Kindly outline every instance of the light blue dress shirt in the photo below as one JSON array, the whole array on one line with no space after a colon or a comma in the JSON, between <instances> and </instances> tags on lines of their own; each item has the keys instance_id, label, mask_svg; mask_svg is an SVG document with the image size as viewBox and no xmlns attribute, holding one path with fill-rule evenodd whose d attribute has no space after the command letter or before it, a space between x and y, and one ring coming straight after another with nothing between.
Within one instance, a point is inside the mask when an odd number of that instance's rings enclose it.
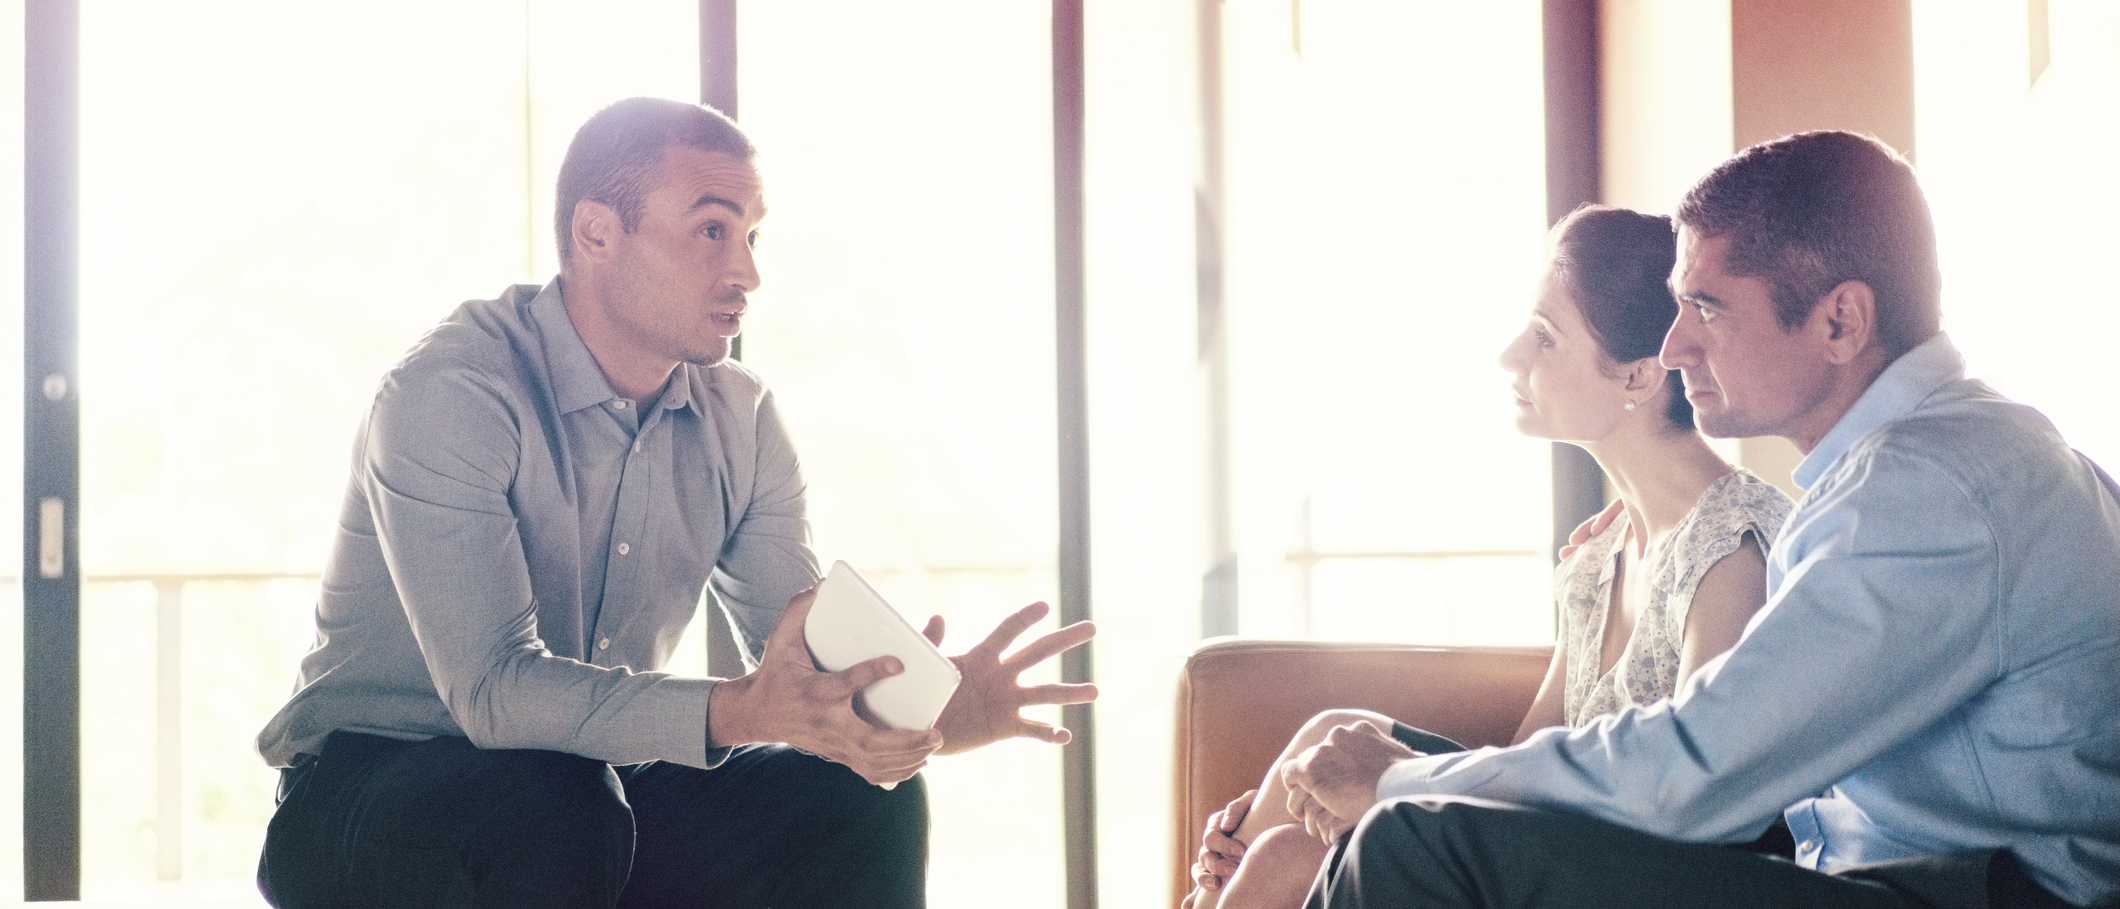
<instances>
[{"instance_id":1,"label":"light blue dress shirt","mask_svg":"<svg viewBox=\"0 0 2120 909\"><path fill-rule=\"evenodd\" d=\"M259 735L258 749L273 766L289 766L337 728L402 739L464 735L480 747L554 749L621 765L654 759L710 767L722 756L706 749L706 709L713 681L659 673L704 597L727 609L750 652L757 653L791 596L819 577L804 518L804 485L772 398L756 376L732 361L712 368L680 365L656 402L629 401L616 395L570 322L557 283L514 287L497 300L468 302L426 336L386 375L356 442L352 472L316 610L318 643L302 661L295 694Z\"/></svg>"},{"instance_id":2,"label":"light blue dress shirt","mask_svg":"<svg viewBox=\"0 0 2120 909\"><path fill-rule=\"evenodd\" d=\"M1754 838L1784 807L1804 866L1830 872L1863 863L1984 848L2009 847L2044 887L2081 906L2120 894L2120 503L2098 470L2069 448L2044 417L1965 377L1961 354L1940 334L1894 362L1802 462L1795 477L1807 490L1770 551L1767 602L1734 650L1702 667L1672 701L1623 711L1580 729L1547 729L1517 747L1408 760L1386 771L1378 796L1468 795L1584 813L1681 841L1730 842Z\"/></svg>"}]
</instances>

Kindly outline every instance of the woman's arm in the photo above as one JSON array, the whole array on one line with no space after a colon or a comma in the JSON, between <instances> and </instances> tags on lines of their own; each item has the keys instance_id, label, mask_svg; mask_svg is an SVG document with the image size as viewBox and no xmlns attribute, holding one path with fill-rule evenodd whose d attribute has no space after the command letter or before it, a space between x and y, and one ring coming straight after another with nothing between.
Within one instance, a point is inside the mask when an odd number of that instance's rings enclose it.
<instances>
[{"instance_id":1,"label":"woman's arm","mask_svg":"<svg viewBox=\"0 0 2120 909\"><path fill-rule=\"evenodd\" d=\"M1675 690L1682 690L1696 669L1735 646L1752 617L1763 605L1766 598L1764 553L1755 536L1748 532L1738 548L1709 567L1703 574L1686 614Z\"/></svg>"},{"instance_id":2,"label":"woman's arm","mask_svg":"<svg viewBox=\"0 0 2120 909\"><path fill-rule=\"evenodd\" d=\"M1510 744L1519 744L1540 729L1562 725L1565 720L1564 713L1566 669L1566 647L1560 642L1556 642L1548 671L1530 708Z\"/></svg>"}]
</instances>

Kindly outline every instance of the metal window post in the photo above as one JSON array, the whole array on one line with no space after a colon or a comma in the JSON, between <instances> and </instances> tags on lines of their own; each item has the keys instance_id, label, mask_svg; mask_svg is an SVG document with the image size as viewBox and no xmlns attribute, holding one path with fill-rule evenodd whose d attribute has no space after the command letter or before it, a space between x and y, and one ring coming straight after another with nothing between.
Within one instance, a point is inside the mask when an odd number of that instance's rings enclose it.
<instances>
[{"instance_id":1,"label":"metal window post","mask_svg":"<svg viewBox=\"0 0 2120 909\"><path fill-rule=\"evenodd\" d=\"M1060 621L1065 624L1088 619L1092 616L1088 453L1084 154L1086 130L1085 103L1084 7L1081 0L1055 0L1052 9L1052 37L1057 437ZM1071 909L1093 909L1096 905L1095 753L1092 704L1063 707L1063 723L1075 736L1062 753L1067 906ZM1071 683L1089 682L1092 674L1092 646L1086 644L1062 655L1061 680Z\"/></svg>"},{"instance_id":2,"label":"metal window post","mask_svg":"<svg viewBox=\"0 0 2120 909\"><path fill-rule=\"evenodd\" d=\"M1598 60L1597 3L1593 0L1544 0L1543 11L1544 102L1546 129L1546 190L1549 225L1557 222L1581 204L1600 200L1600 90ZM1590 453L1572 444L1552 443L1552 550L1547 555L1553 556L1580 522L1599 512L1605 505L1604 474Z\"/></svg>"},{"instance_id":3,"label":"metal window post","mask_svg":"<svg viewBox=\"0 0 2120 909\"><path fill-rule=\"evenodd\" d=\"M26 0L24 203L24 553L22 590L24 601L24 899L31 901L78 900L80 891L79 508L77 334L79 18L76 0Z\"/></svg>"}]
</instances>

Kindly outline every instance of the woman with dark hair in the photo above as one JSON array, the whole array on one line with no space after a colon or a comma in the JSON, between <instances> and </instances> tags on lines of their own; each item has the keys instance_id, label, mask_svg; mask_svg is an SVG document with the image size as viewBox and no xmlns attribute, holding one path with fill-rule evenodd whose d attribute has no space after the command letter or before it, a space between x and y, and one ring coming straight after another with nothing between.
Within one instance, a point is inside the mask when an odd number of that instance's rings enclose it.
<instances>
[{"instance_id":1,"label":"woman with dark hair","mask_svg":"<svg viewBox=\"0 0 2120 909\"><path fill-rule=\"evenodd\" d=\"M1662 368L1657 355L1678 308L1666 284L1676 254L1670 220L1616 208L1585 205L1550 232L1551 257L1526 329L1502 352L1501 364L1513 374L1518 429L1527 435L1576 444L1594 455L1624 504L1619 517L1564 559L1554 574L1561 629L1549 671L1514 740L1519 744L1545 728L1584 726L1624 707L1671 698L1700 667L1734 645L1765 598L1765 552L1791 508L1790 500L1770 484L1720 458L1698 432L1678 372ZM1296 735L1260 785L1208 820L1189 909L1299 906L1331 844L1309 834L1289 806L1281 768L1343 725L1362 724L1405 745L1407 755L1464 750L1458 744L1366 711L1339 710L1319 714Z\"/></svg>"}]
</instances>

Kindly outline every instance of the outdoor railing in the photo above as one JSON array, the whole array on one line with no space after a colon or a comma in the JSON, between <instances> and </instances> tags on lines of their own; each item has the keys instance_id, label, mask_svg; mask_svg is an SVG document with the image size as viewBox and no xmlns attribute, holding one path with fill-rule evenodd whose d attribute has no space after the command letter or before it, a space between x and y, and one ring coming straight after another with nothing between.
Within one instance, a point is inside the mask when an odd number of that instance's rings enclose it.
<instances>
[{"instance_id":1,"label":"outdoor railing","mask_svg":"<svg viewBox=\"0 0 2120 909\"><path fill-rule=\"evenodd\" d=\"M154 736L152 758L154 877L170 882L184 877L186 810L186 657L187 591L203 584L232 584L251 588L282 582L298 582L312 587L320 576L313 572L199 573L92 574L84 577L84 623L99 614L88 606L120 585L150 585L153 590L152 670ZM233 667L237 674L254 677L276 693L283 693L294 677L295 665L273 653L226 653L230 661L252 660L265 665ZM99 639L98 629L87 628L83 640L93 642ZM273 608L296 609L297 604L290 602ZM134 671L129 677L142 680L147 675ZM103 634L118 633L121 629L103 629Z\"/></svg>"}]
</instances>

